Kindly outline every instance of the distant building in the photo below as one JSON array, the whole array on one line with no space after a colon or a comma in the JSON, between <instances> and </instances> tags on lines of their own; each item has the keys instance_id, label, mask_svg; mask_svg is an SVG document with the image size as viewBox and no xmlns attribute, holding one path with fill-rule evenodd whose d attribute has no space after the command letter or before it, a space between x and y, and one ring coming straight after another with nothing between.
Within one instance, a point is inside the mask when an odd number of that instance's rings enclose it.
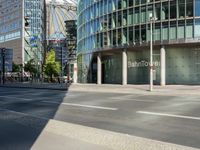
<instances>
[{"instance_id":1,"label":"distant building","mask_svg":"<svg viewBox=\"0 0 200 150\"><path fill-rule=\"evenodd\" d=\"M3 70L3 55L5 56L5 72L11 72L12 71L12 67L13 55L13 50L11 49L5 49L5 53L3 54L3 52L0 48L0 72L4 71Z\"/></svg>"},{"instance_id":2,"label":"distant building","mask_svg":"<svg viewBox=\"0 0 200 150\"><path fill-rule=\"evenodd\" d=\"M77 81L77 54L76 56L77 48L77 20L68 20L66 21L65 22L66 32L66 36L67 58L67 74L71 77L73 78L73 82L76 83Z\"/></svg>"},{"instance_id":3,"label":"distant building","mask_svg":"<svg viewBox=\"0 0 200 150\"><path fill-rule=\"evenodd\" d=\"M40 63L41 65L43 58L44 50L45 28L44 24L45 20L44 11L45 0L1 0L0 3L0 39L0 47L5 47L11 49L13 49L13 61L18 64L23 64L23 65L31 59L35 59L39 65Z\"/></svg>"}]
</instances>

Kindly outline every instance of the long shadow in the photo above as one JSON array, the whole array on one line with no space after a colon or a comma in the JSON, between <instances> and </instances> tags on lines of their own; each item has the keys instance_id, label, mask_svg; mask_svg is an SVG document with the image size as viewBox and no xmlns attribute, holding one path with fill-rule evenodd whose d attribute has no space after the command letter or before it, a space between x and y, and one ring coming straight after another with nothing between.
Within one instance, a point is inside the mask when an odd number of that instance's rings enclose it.
<instances>
[{"instance_id":1,"label":"long shadow","mask_svg":"<svg viewBox=\"0 0 200 150\"><path fill-rule=\"evenodd\" d=\"M0 87L0 149L5 150L27 150L31 149L33 145L47 124L49 120L53 118L57 111L64 98L69 91L49 90L42 89L12 88L6 88Z\"/></svg>"}]
</instances>

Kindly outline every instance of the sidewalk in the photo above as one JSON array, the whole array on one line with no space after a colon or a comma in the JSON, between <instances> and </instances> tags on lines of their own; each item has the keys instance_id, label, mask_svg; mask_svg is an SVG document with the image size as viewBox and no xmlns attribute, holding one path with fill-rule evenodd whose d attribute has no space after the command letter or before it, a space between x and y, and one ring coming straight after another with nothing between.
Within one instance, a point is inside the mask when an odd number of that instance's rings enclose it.
<instances>
[{"instance_id":1,"label":"sidewalk","mask_svg":"<svg viewBox=\"0 0 200 150\"><path fill-rule=\"evenodd\" d=\"M0 87L6 87L21 88L29 88L42 89L46 89L61 90L67 90L69 85L65 83L61 84L57 83L29 83L26 82L22 83L6 83L3 85L4 84L0 84Z\"/></svg>"},{"instance_id":2,"label":"sidewalk","mask_svg":"<svg viewBox=\"0 0 200 150\"><path fill-rule=\"evenodd\" d=\"M94 84L73 84L69 87L69 91L76 91L91 92L95 92L114 93L118 93L137 94L154 95L161 94L170 95L174 94L189 95L200 95L200 85L168 85L164 86L154 85L154 88L152 92L149 91L149 85L128 85L110 84L104 84L100 85Z\"/></svg>"},{"instance_id":3,"label":"sidewalk","mask_svg":"<svg viewBox=\"0 0 200 150\"><path fill-rule=\"evenodd\" d=\"M90 150L197 150L197 149L189 147L174 144L143 138L129 135L125 134L118 133L105 130L88 127L69 123L61 122L63 121L50 120L34 144L31 149L34 150Z\"/></svg>"}]
</instances>

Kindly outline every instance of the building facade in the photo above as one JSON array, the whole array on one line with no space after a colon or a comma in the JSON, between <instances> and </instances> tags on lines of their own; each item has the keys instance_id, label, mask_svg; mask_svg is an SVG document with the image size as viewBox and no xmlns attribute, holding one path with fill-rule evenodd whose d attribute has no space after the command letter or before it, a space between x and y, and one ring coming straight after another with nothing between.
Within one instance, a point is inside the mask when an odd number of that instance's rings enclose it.
<instances>
[{"instance_id":1,"label":"building facade","mask_svg":"<svg viewBox=\"0 0 200 150\"><path fill-rule=\"evenodd\" d=\"M42 62L42 60L44 49L44 41L45 37L44 32L45 28L44 23L45 19L44 14L44 5L45 1L43 0L1 0L0 3L0 10L1 8L0 17L0 47L3 47L13 49L13 61L18 64L23 64L27 63L30 59L34 59L39 66ZM34 38L34 40L30 40Z\"/></svg>"},{"instance_id":2,"label":"building facade","mask_svg":"<svg viewBox=\"0 0 200 150\"><path fill-rule=\"evenodd\" d=\"M149 83L149 76L150 42L151 36L150 27L150 15L157 19L152 22L153 26L153 57L154 79L154 84L200 84L200 0L97 0L79 0L78 5L78 76L79 82L86 83L86 82L97 83L142 84Z\"/></svg>"}]
</instances>

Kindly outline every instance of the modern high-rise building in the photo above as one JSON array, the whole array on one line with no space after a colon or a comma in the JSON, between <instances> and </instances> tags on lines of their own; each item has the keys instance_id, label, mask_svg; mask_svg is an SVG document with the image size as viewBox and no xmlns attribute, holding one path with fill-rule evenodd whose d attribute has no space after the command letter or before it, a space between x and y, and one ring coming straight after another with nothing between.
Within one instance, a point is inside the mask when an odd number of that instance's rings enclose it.
<instances>
[{"instance_id":1,"label":"modern high-rise building","mask_svg":"<svg viewBox=\"0 0 200 150\"><path fill-rule=\"evenodd\" d=\"M90 82L96 83L142 84L149 83L149 76L150 48L151 34L153 37L153 55L154 83L163 85L168 84L200 84L200 0L79 0L78 3L78 80L83 83ZM152 22L152 35L150 28ZM152 16L154 20L151 19Z\"/></svg>"},{"instance_id":2,"label":"modern high-rise building","mask_svg":"<svg viewBox=\"0 0 200 150\"><path fill-rule=\"evenodd\" d=\"M45 4L45 0L0 0L0 47L3 47L13 49L13 61L18 64L23 64L27 63L30 59L34 59L38 65L41 65L43 60L44 47L45 39L45 10L44 12Z\"/></svg>"}]
</instances>

